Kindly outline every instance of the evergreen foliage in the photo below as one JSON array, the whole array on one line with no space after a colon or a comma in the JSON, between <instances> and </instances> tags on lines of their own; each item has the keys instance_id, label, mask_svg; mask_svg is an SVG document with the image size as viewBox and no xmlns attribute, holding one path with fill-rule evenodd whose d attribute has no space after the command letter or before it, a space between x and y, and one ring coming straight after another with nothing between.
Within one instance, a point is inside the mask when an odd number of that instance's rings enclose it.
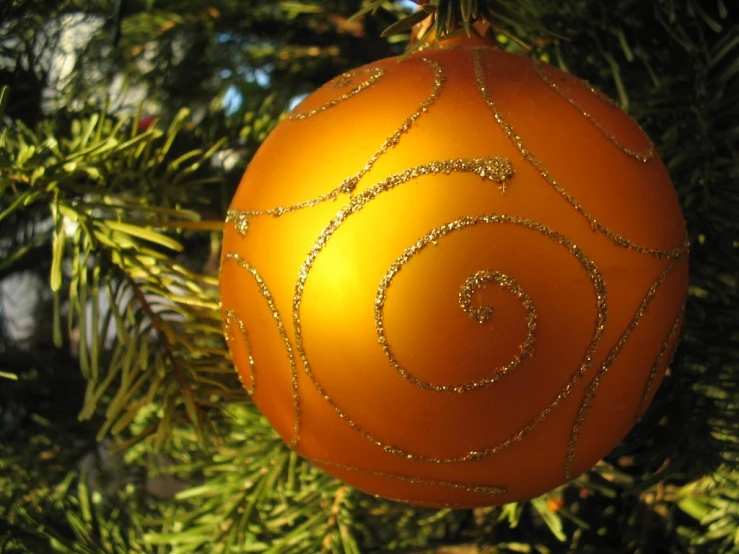
<instances>
[{"instance_id":1,"label":"evergreen foliage","mask_svg":"<svg viewBox=\"0 0 739 554\"><path fill-rule=\"evenodd\" d=\"M586 2L575 0L432 0L416 13L405 2L342 0L3 0L0 7L0 553L297 553L421 552L453 553L739 553L739 286L739 11L723 0L686 0ZM665 381L644 419L608 458L574 482L533 501L471 511L418 509L369 497L338 482L290 452L250 402L234 374L222 336L217 289L218 244L226 207L251 155L298 98L344 70L404 51L410 26L433 12L439 34L468 29L475 18L489 19L503 48L543 58L586 79L616 98L647 130L672 174L686 216L691 242L691 283L682 342Z\"/></svg>"}]
</instances>

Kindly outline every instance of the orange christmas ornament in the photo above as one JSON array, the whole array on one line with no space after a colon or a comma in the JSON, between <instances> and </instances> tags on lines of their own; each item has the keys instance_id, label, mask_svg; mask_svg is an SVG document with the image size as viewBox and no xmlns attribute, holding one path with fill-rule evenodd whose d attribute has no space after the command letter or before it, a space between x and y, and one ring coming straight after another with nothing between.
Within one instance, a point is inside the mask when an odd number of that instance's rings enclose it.
<instances>
[{"instance_id":1,"label":"orange christmas ornament","mask_svg":"<svg viewBox=\"0 0 739 554\"><path fill-rule=\"evenodd\" d=\"M223 246L221 285L225 332L238 372L256 404L292 449L333 475L366 492L419 505L465 507L503 503L537 496L588 470L623 438L652 400L678 340L686 294L688 262L685 226L671 180L652 143L632 120L595 89L548 65L498 50L481 41L472 39L365 66L336 78L308 97L267 139L250 164L229 210Z\"/></svg>"}]
</instances>

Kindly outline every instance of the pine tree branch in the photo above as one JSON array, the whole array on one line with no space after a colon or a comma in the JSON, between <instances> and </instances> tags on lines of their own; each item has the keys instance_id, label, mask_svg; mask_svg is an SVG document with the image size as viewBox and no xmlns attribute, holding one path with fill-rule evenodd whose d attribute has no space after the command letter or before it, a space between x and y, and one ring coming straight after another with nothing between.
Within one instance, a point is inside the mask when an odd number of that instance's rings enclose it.
<instances>
[{"instance_id":1,"label":"pine tree branch","mask_svg":"<svg viewBox=\"0 0 739 554\"><path fill-rule=\"evenodd\" d=\"M184 370L181 366L179 359L174 353L173 346L163 328L164 322L152 308L144 293L130 275L126 274L125 278L131 287L139 304L150 319L158 337L159 344L163 349L170 364L175 373L178 382L182 391L187 413L196 430L198 436L201 441L205 441L202 419L202 413L195 403L193 398L193 394L189 382L185 379Z\"/></svg>"}]
</instances>

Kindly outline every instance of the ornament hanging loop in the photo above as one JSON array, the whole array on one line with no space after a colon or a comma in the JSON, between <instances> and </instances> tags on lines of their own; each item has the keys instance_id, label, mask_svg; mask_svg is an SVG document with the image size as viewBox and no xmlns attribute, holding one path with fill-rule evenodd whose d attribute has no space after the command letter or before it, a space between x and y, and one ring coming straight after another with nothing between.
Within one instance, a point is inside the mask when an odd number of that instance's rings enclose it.
<instances>
[{"instance_id":1,"label":"ornament hanging loop","mask_svg":"<svg viewBox=\"0 0 739 554\"><path fill-rule=\"evenodd\" d=\"M417 43L425 43L429 46L443 42L449 44L470 39L477 40L482 39L487 41L494 42L492 38L492 25L485 19L479 19L473 22L469 26L469 34L461 27L449 35L439 38L437 21L438 13L435 9L428 18L427 17L412 27L411 34L410 45L412 49L425 46ZM422 6L430 5L430 0L418 0L414 2L419 5L419 9L429 9Z\"/></svg>"}]
</instances>

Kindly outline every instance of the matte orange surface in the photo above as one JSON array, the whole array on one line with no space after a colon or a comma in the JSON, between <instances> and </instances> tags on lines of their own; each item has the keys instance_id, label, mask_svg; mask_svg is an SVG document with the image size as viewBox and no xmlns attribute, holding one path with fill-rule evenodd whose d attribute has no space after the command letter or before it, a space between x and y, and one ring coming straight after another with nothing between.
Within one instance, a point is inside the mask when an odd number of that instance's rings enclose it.
<instances>
[{"instance_id":1,"label":"matte orange surface","mask_svg":"<svg viewBox=\"0 0 739 554\"><path fill-rule=\"evenodd\" d=\"M366 492L419 505L466 507L501 503L540 495L589 469L625 436L652 399L678 340L688 279L685 225L670 177L642 131L629 117L574 78L546 65L536 69L532 61L469 41L452 48L421 51L402 61L388 58L324 85L295 110L301 116L283 121L255 155L234 198L229 222L248 223L248 230L230 223L225 230L221 288L227 335L236 367L256 404L288 444L328 472ZM472 308L492 307L492 317L480 323L459 302L466 280L480 271L503 273L524 291L536 316L532 351L502 375L495 375L521 353L527 334L526 303L510 289L488 280L471 290ZM490 156L507 160L513 173L501 183L464 168ZM386 179L415 167L461 159L459 170L416 175L394 185ZM347 178L360 174L355 186L335 191ZM436 87L438 95L420 110ZM427 245L416 247L430 233Z\"/></svg>"}]
</instances>

